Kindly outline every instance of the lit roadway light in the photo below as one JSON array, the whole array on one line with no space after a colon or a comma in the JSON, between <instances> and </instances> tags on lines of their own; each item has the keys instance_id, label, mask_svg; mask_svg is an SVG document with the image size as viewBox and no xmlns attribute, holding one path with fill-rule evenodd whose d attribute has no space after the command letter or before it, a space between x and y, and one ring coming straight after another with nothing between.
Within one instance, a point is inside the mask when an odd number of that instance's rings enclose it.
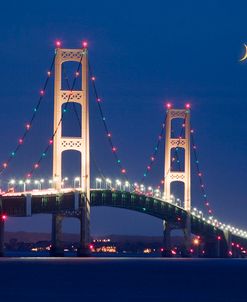
<instances>
[{"instance_id":1,"label":"lit roadway light","mask_svg":"<svg viewBox=\"0 0 247 302\"><path fill-rule=\"evenodd\" d=\"M40 179L40 189L42 189L42 184L44 184L44 179Z\"/></svg>"},{"instance_id":2,"label":"lit roadway light","mask_svg":"<svg viewBox=\"0 0 247 302\"><path fill-rule=\"evenodd\" d=\"M24 183L24 181L23 180L19 180L18 184L21 185L25 184Z\"/></svg>"},{"instance_id":3,"label":"lit roadway light","mask_svg":"<svg viewBox=\"0 0 247 302\"><path fill-rule=\"evenodd\" d=\"M34 184L37 185L38 189L41 190L41 184L39 180L34 180Z\"/></svg>"},{"instance_id":4,"label":"lit roadway light","mask_svg":"<svg viewBox=\"0 0 247 302\"><path fill-rule=\"evenodd\" d=\"M157 189L153 192L155 192L155 197L161 197L161 193L159 189Z\"/></svg>"},{"instance_id":5,"label":"lit roadway light","mask_svg":"<svg viewBox=\"0 0 247 302\"><path fill-rule=\"evenodd\" d=\"M16 182L15 179L11 179L8 183L8 191L10 188L14 189L14 186Z\"/></svg>"},{"instance_id":6,"label":"lit roadway light","mask_svg":"<svg viewBox=\"0 0 247 302\"><path fill-rule=\"evenodd\" d=\"M127 181L126 180L124 184L124 188L125 192L127 189L128 191L130 187L130 183Z\"/></svg>"},{"instance_id":7,"label":"lit roadway light","mask_svg":"<svg viewBox=\"0 0 247 302\"><path fill-rule=\"evenodd\" d=\"M78 187L80 187L80 177L75 177L74 180L74 189L76 187L76 183L78 183Z\"/></svg>"},{"instance_id":8,"label":"lit roadway light","mask_svg":"<svg viewBox=\"0 0 247 302\"><path fill-rule=\"evenodd\" d=\"M62 180L61 185L64 189L65 187L65 182L69 181L68 180L68 177L64 177Z\"/></svg>"},{"instance_id":9,"label":"lit roadway light","mask_svg":"<svg viewBox=\"0 0 247 302\"><path fill-rule=\"evenodd\" d=\"M116 182L116 189L118 189L118 186L120 191L122 190L122 185L121 181L117 179Z\"/></svg>"},{"instance_id":10,"label":"lit roadway light","mask_svg":"<svg viewBox=\"0 0 247 302\"><path fill-rule=\"evenodd\" d=\"M140 188L141 192L145 192L145 187L142 183L140 186Z\"/></svg>"},{"instance_id":11,"label":"lit roadway light","mask_svg":"<svg viewBox=\"0 0 247 302\"><path fill-rule=\"evenodd\" d=\"M95 182L96 180L96 189L102 189L102 179L100 178L96 178ZM99 187L98 185L99 183Z\"/></svg>"},{"instance_id":12,"label":"lit roadway light","mask_svg":"<svg viewBox=\"0 0 247 302\"><path fill-rule=\"evenodd\" d=\"M183 207L182 206L180 198L178 198L176 199L176 203L179 207Z\"/></svg>"},{"instance_id":13,"label":"lit roadway light","mask_svg":"<svg viewBox=\"0 0 247 302\"><path fill-rule=\"evenodd\" d=\"M148 188L149 193L148 191L148 193L153 196L153 192L154 192L152 187L150 185Z\"/></svg>"},{"instance_id":14,"label":"lit roadway light","mask_svg":"<svg viewBox=\"0 0 247 302\"><path fill-rule=\"evenodd\" d=\"M9 183L13 185L16 183L15 179L11 179Z\"/></svg>"},{"instance_id":15,"label":"lit roadway light","mask_svg":"<svg viewBox=\"0 0 247 302\"><path fill-rule=\"evenodd\" d=\"M18 184L20 185L18 186L22 186L22 191L26 191L24 190L25 188L25 184L23 180L19 180Z\"/></svg>"},{"instance_id":16,"label":"lit roadway light","mask_svg":"<svg viewBox=\"0 0 247 302\"><path fill-rule=\"evenodd\" d=\"M26 191L26 185L30 184L31 182L31 180L30 179L26 179L24 182L23 187L24 191Z\"/></svg>"},{"instance_id":17,"label":"lit roadway light","mask_svg":"<svg viewBox=\"0 0 247 302\"><path fill-rule=\"evenodd\" d=\"M140 193L139 192L139 184L135 182L133 185L134 187L134 192Z\"/></svg>"},{"instance_id":18,"label":"lit roadway light","mask_svg":"<svg viewBox=\"0 0 247 302\"><path fill-rule=\"evenodd\" d=\"M111 189L111 185L112 183L111 179L107 178L106 179L106 189L109 189L107 188Z\"/></svg>"},{"instance_id":19,"label":"lit roadway light","mask_svg":"<svg viewBox=\"0 0 247 302\"><path fill-rule=\"evenodd\" d=\"M197 214L197 217L199 212L197 208L193 208L193 210L196 216ZM209 218L210 218L210 217L209 216Z\"/></svg>"}]
</instances>

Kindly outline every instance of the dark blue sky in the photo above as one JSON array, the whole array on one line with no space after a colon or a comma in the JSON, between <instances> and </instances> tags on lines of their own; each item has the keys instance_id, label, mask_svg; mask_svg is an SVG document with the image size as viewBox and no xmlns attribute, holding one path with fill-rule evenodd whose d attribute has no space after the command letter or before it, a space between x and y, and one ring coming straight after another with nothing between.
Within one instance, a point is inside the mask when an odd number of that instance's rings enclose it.
<instances>
[{"instance_id":1,"label":"dark blue sky","mask_svg":"<svg viewBox=\"0 0 247 302\"><path fill-rule=\"evenodd\" d=\"M224 1L210 0L202 2L198 1L75 1L71 2L65 1L24 1L8 1L1 5L0 32L1 103L0 118L0 156L2 163L12 150L37 101L38 92L43 82L54 51L54 39L62 39L64 47L73 48L80 47L81 40L88 39L90 59L97 78L97 86L102 97L104 110L122 161L127 170L131 180L137 181L141 178L153 149L164 115L164 102L171 101L176 107L183 107L185 102L190 101L192 105L192 122L195 132L201 165L204 176L210 202L216 216L227 222L247 228L246 218L247 204L246 192L247 146L246 138L247 128L246 117L247 101L247 64L237 62L244 52L243 43L247 41L246 22L247 1ZM12 164L8 172L1 177L3 182L14 176L21 178L38 158L52 132L53 86L49 85L49 91L27 142ZM161 222L141 214L112 209L93 209L92 214L92 230L93 234L116 233L147 234L161 234ZM90 101L92 151L99 165L105 174L113 178L118 176L118 172L105 138L101 121L93 97ZM46 231L50 229L49 218L35 217L31 219L8 219L7 230L35 230ZM162 149L159 154L159 160L147 182L154 185L160 181L163 172ZM196 206L203 208L197 178L193 179L193 196L192 203ZM36 175L51 175L51 153L48 158ZM66 221L64 230L72 232L77 230L76 222ZM68 173L76 175L75 170Z\"/></svg>"}]
</instances>

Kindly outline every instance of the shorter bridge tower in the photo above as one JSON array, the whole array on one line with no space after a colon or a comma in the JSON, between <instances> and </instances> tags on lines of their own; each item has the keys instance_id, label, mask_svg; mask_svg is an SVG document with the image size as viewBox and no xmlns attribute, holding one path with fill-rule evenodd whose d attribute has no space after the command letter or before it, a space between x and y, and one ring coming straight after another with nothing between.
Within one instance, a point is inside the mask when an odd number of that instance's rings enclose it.
<instances>
[{"instance_id":1,"label":"shorter bridge tower","mask_svg":"<svg viewBox=\"0 0 247 302\"><path fill-rule=\"evenodd\" d=\"M166 123L165 128L166 132L165 147L165 157L164 180L164 190L165 200L170 201L171 191L170 187L172 182L179 181L184 183L184 207L186 211L191 211L191 173L190 150L190 112L189 108L187 109L168 109L167 112ZM184 171L172 171L172 163L171 152L173 148L183 148L185 152L184 165ZM180 137L174 138L171 137L172 129L172 119L183 119L183 126L185 129L185 133L184 138Z\"/></svg>"},{"instance_id":2,"label":"shorter bridge tower","mask_svg":"<svg viewBox=\"0 0 247 302\"><path fill-rule=\"evenodd\" d=\"M184 182L184 197L183 204L184 208L189 214L191 209L191 171L190 148L190 109L188 104L185 109L178 109L168 108L167 112L165 128L166 135L165 140L165 155L164 178L164 197L166 201L170 202L171 198L171 183L176 182ZM184 171L174 171L172 168L172 155L171 157L172 149L183 148L184 150ZM172 137L172 119L183 119L184 137ZM190 234L191 230L190 223L190 215L188 215L188 220L186 226L184 230L185 238L185 245L188 249L190 242ZM164 226L164 234L165 242L171 242L168 238L173 227L168 225L167 222L163 224Z\"/></svg>"}]
</instances>

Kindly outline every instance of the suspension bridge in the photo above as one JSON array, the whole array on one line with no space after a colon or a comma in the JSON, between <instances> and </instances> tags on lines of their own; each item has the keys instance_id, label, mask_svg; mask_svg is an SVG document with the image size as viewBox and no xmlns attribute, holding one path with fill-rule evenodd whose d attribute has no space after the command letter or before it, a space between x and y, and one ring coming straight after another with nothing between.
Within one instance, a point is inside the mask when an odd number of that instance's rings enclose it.
<instances>
[{"instance_id":1,"label":"suspension bridge","mask_svg":"<svg viewBox=\"0 0 247 302\"><path fill-rule=\"evenodd\" d=\"M88 51L87 42L83 42L80 49L65 49L61 47L61 42L57 41L54 56L36 106L29 122L25 126L23 134L18 140L17 146L0 168L1 176L7 170L19 151L31 129L43 100L50 77L54 74L54 121L53 132L47 145L24 179L18 181L14 179L8 181L8 187L0 193L0 255L4 256L4 226L7 217L27 217L37 214L52 214L52 243L50 252L52 256L63 256L62 239L62 221L67 217L74 217L80 220L80 247L77 252L78 256L88 256L90 252L90 208L96 206L103 206L121 208L147 214L162 220L163 224L164 243L163 256L172 256L171 235L171 230L183 230L184 238L184 248L180 256L190 256L192 236L196 236L202 245L201 254L206 257L244 257L247 252L247 232L222 222L214 218L207 196L199 164L193 129L190 122L190 105L186 104L184 109L172 108L171 104L167 104L165 120L162 126L158 140L142 178L141 182L132 184L128 179L127 172L119 158L118 151L113 142L112 136L105 118L96 85L96 79L92 72L88 59ZM92 84L93 91L99 110L107 139L123 180L113 180L102 175L97 178L93 188L94 182L90 182L90 146L89 111L89 80ZM164 170L162 182L156 189L142 185L151 170L163 137L165 138ZM76 177L72 186L66 184L67 179L62 170L62 153L72 150L81 153L80 170L80 176ZM79 104L82 108L80 117L74 106L80 126L80 135L72 137L63 136L62 124L69 104ZM191 198L191 152L194 157L201 191L207 214L192 207ZM33 180L33 176L51 148L53 148L53 174L47 185L45 179ZM77 67L74 73L74 77L71 86L67 78L67 89L62 89L62 67L65 62L77 62ZM179 200L171 194L171 185L175 182L180 182L184 184L184 200ZM182 121L181 131L177 137L174 133L173 124L174 119ZM37 187L31 189L32 184Z\"/></svg>"}]
</instances>

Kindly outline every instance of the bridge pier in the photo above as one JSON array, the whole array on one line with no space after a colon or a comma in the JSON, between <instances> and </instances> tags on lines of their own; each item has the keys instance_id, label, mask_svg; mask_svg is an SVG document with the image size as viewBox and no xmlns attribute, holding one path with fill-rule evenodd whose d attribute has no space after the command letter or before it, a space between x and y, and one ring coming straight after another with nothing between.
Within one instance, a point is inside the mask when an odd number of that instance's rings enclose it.
<instances>
[{"instance_id":1,"label":"bridge pier","mask_svg":"<svg viewBox=\"0 0 247 302\"><path fill-rule=\"evenodd\" d=\"M220 246L219 248L220 242L215 240L211 238L211 239L206 240L204 245L205 255L206 258L219 258L220 256Z\"/></svg>"},{"instance_id":2,"label":"bridge pier","mask_svg":"<svg viewBox=\"0 0 247 302\"><path fill-rule=\"evenodd\" d=\"M181 256L185 257L189 257L190 253L189 252L191 245L191 217L189 212L187 212L186 224L184 230L183 228L184 238L184 247L181 252Z\"/></svg>"},{"instance_id":3,"label":"bridge pier","mask_svg":"<svg viewBox=\"0 0 247 302\"><path fill-rule=\"evenodd\" d=\"M0 221L0 257L3 257L4 255L4 219L2 215L1 214Z\"/></svg>"},{"instance_id":4,"label":"bridge pier","mask_svg":"<svg viewBox=\"0 0 247 302\"><path fill-rule=\"evenodd\" d=\"M89 246L90 242L90 205L89 201L86 196L87 195L82 195L81 201L80 218L79 216L80 222L80 238L79 247L77 251L77 256L80 257L89 257L90 255L90 250Z\"/></svg>"},{"instance_id":5,"label":"bridge pier","mask_svg":"<svg viewBox=\"0 0 247 302\"><path fill-rule=\"evenodd\" d=\"M170 257L172 256L171 249L171 230L172 230L171 226L168 222L164 221L163 222L163 238L164 250L162 252L162 257Z\"/></svg>"},{"instance_id":6,"label":"bridge pier","mask_svg":"<svg viewBox=\"0 0 247 302\"><path fill-rule=\"evenodd\" d=\"M229 244L231 245L230 241L228 242L227 238L223 235L224 236L215 234L217 235L215 236L205 238L205 242L204 246L205 254L204 256L210 258L225 258L229 257L229 252L231 249L229 250Z\"/></svg>"},{"instance_id":7,"label":"bridge pier","mask_svg":"<svg viewBox=\"0 0 247 302\"><path fill-rule=\"evenodd\" d=\"M224 236L227 243L227 257L231 257L233 255L232 242L232 235L230 231L229 230L225 230L227 231L224 231Z\"/></svg>"},{"instance_id":8,"label":"bridge pier","mask_svg":"<svg viewBox=\"0 0 247 302\"><path fill-rule=\"evenodd\" d=\"M63 218L62 215L56 214L58 213L53 213L52 216L52 242L50 252L50 256L55 257L63 257L64 255L64 253L62 243L62 222Z\"/></svg>"}]
</instances>

